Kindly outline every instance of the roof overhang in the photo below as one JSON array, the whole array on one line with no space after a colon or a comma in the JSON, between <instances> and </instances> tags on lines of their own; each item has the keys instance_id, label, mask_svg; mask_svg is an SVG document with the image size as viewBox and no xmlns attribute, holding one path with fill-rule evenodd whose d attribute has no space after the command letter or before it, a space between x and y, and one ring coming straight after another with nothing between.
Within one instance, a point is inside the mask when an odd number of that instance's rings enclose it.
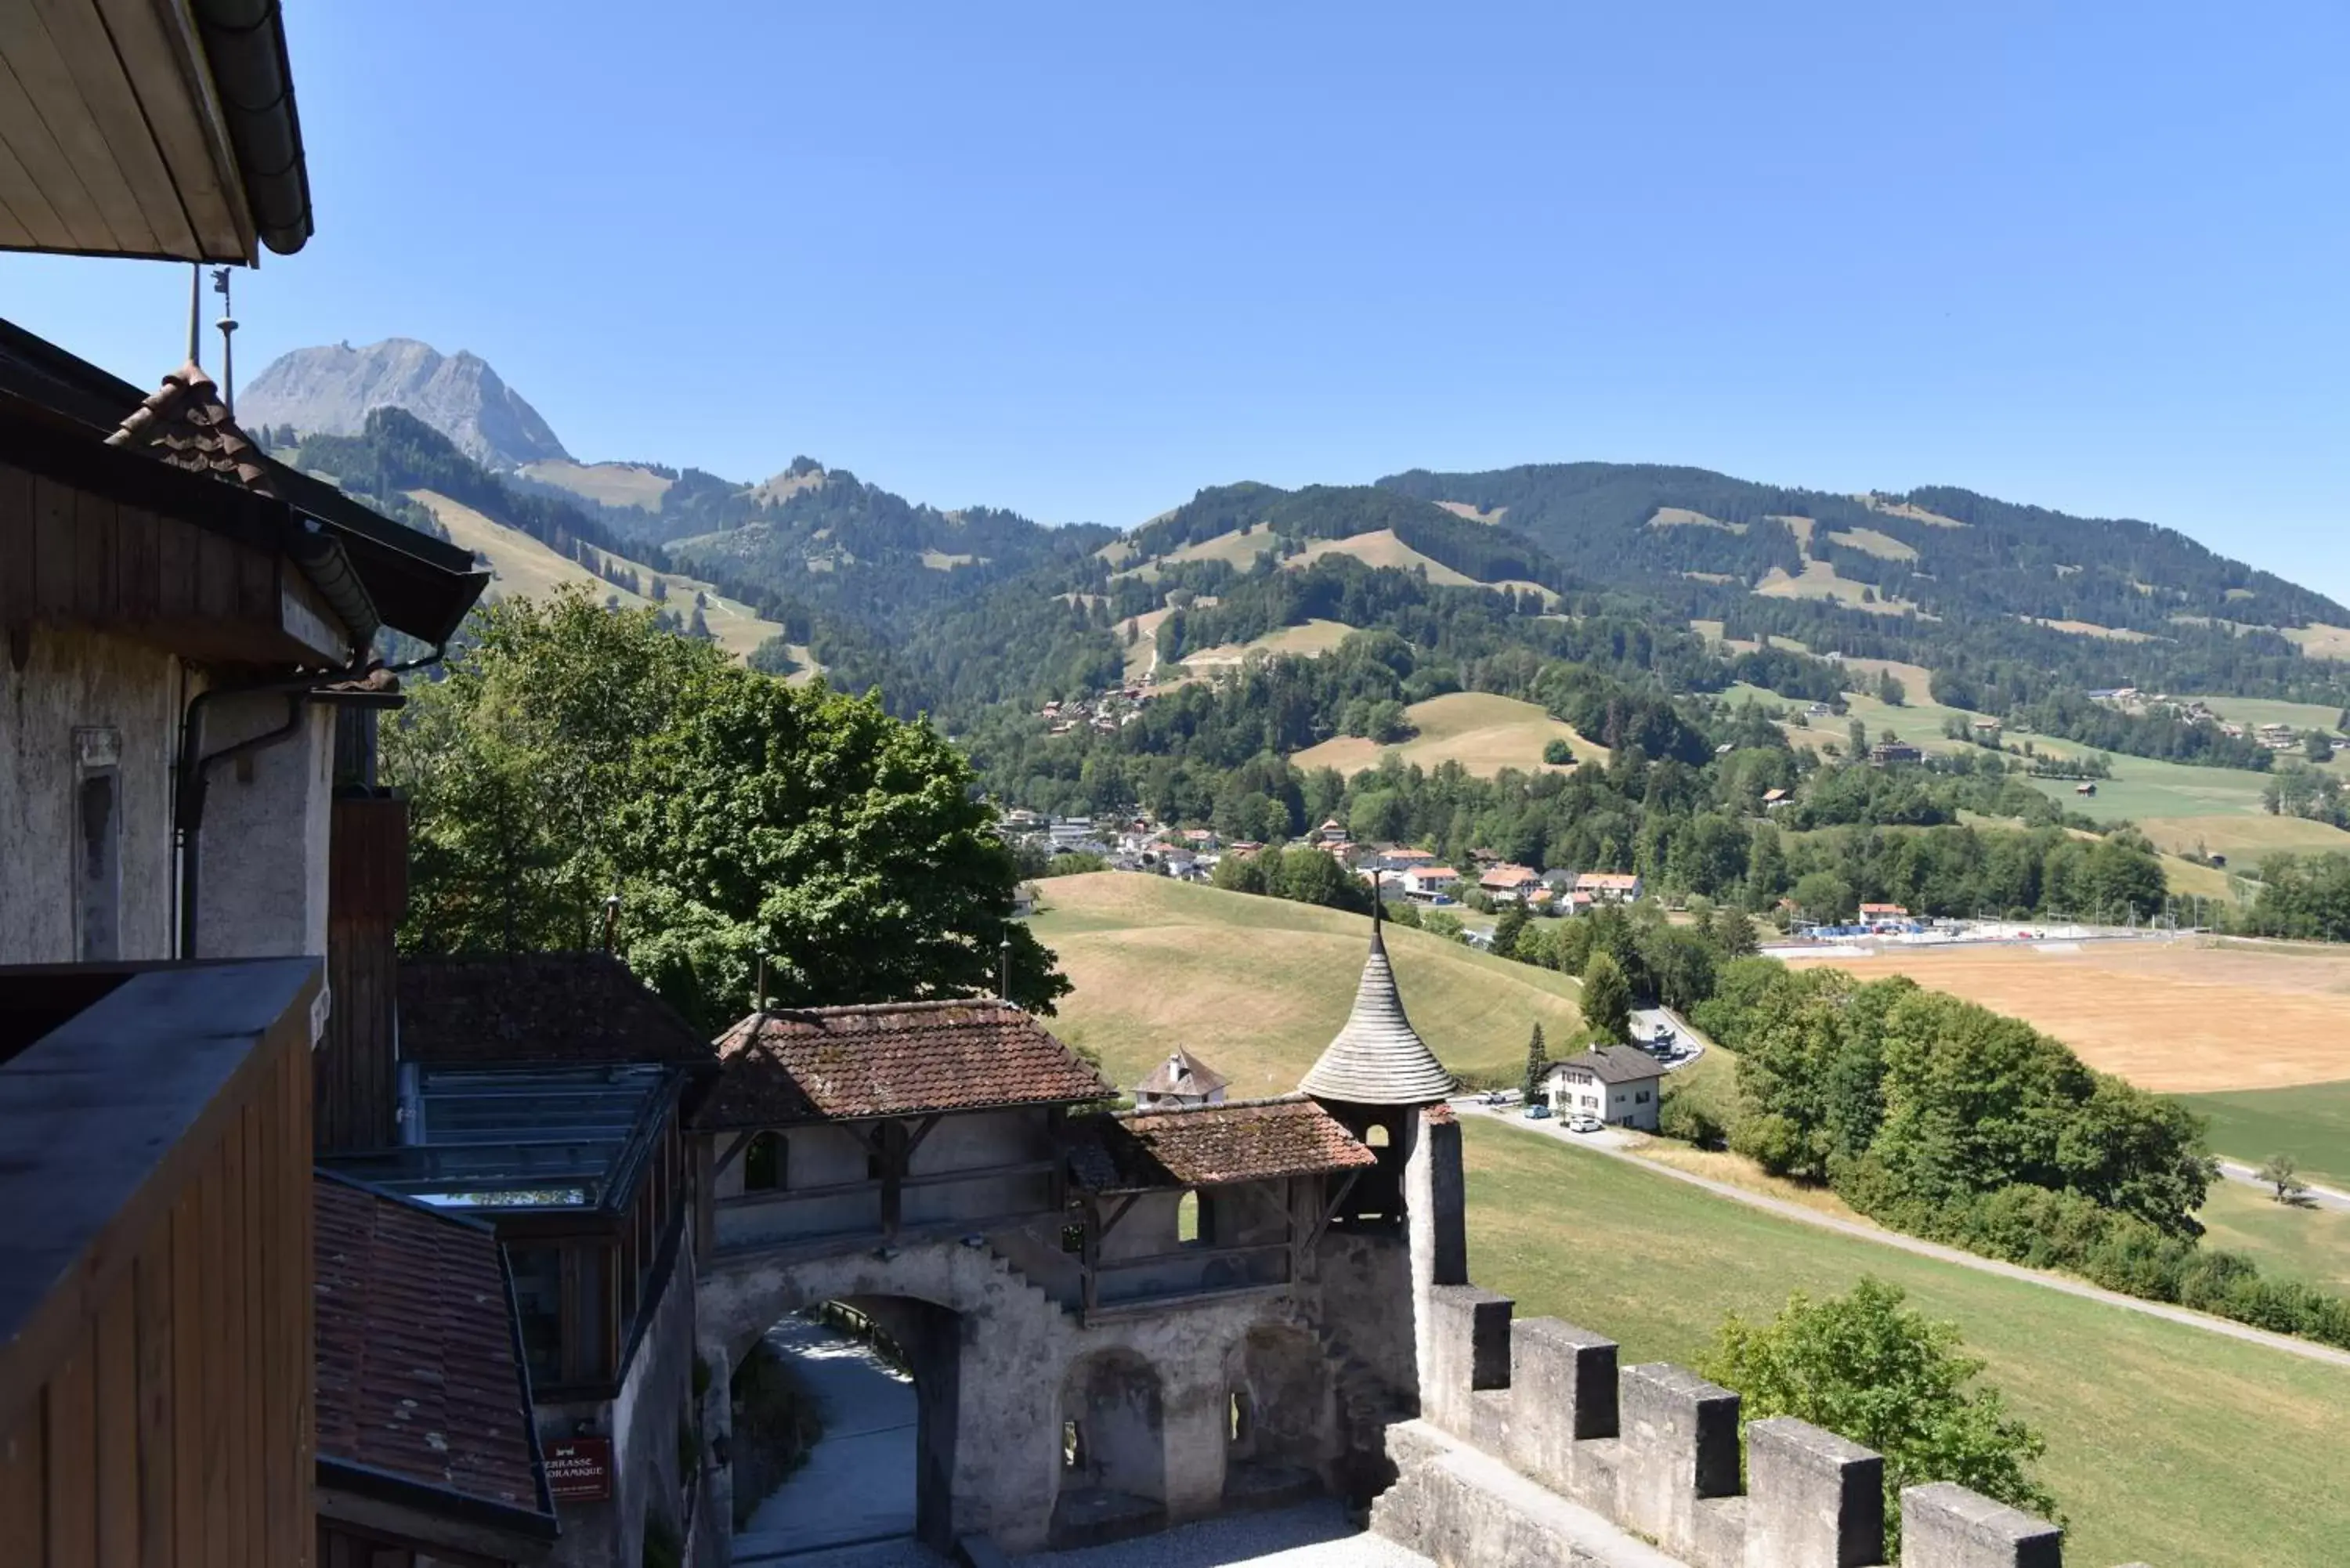
<instances>
[{"instance_id":1,"label":"roof overhang","mask_svg":"<svg viewBox=\"0 0 2350 1568\"><path fill-rule=\"evenodd\" d=\"M313 232L311 198L278 0L51 0L38 6L17 6L18 19L0 30L0 249L255 265L263 248L286 255L299 250Z\"/></svg>"}]
</instances>

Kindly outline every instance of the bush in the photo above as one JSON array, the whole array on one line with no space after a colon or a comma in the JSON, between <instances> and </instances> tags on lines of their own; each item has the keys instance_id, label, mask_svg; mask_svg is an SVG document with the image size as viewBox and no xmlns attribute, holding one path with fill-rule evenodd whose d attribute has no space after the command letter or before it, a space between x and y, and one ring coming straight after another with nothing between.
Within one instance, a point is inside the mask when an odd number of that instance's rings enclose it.
<instances>
[{"instance_id":1,"label":"bush","mask_svg":"<svg viewBox=\"0 0 2350 1568\"><path fill-rule=\"evenodd\" d=\"M1734 1314L1722 1322L1711 1354L1700 1363L1702 1375L1739 1392L1746 1420L1786 1414L1814 1423L1884 1455L1887 1559L1898 1555L1899 1492L1905 1486L1951 1480L2009 1505L2062 1523L2054 1499L2028 1470L2045 1450L2044 1438L2009 1413L1999 1389L1973 1385L1985 1364L1965 1354L1955 1324L1931 1321L1905 1307L1902 1290L1865 1276L1849 1294L1814 1303L1797 1292L1771 1324L1751 1325Z\"/></svg>"},{"instance_id":2,"label":"bush","mask_svg":"<svg viewBox=\"0 0 2350 1568\"><path fill-rule=\"evenodd\" d=\"M1569 742L1562 737L1554 737L1545 743L1543 753L1543 760L1545 763L1555 765L1574 763L1575 759L1574 753Z\"/></svg>"}]
</instances>

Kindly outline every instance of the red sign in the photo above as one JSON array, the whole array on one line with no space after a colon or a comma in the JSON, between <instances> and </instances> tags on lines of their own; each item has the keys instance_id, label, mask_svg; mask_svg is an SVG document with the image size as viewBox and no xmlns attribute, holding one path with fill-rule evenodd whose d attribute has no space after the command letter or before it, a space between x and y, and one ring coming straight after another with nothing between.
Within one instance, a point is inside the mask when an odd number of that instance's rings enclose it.
<instances>
[{"instance_id":1,"label":"red sign","mask_svg":"<svg viewBox=\"0 0 2350 1568\"><path fill-rule=\"evenodd\" d=\"M609 1438L589 1436L557 1439L547 1444L545 1453L546 1470L552 1498L556 1501L600 1501L609 1499L611 1488L611 1445Z\"/></svg>"}]
</instances>

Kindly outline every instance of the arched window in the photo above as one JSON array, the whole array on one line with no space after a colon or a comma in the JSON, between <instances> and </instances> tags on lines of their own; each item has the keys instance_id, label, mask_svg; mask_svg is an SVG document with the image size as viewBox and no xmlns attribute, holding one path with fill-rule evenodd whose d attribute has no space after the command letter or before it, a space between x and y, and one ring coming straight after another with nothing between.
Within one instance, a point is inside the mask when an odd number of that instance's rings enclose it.
<instances>
[{"instance_id":1,"label":"arched window","mask_svg":"<svg viewBox=\"0 0 2350 1568\"><path fill-rule=\"evenodd\" d=\"M1369 1147L1375 1148L1385 1148L1389 1147L1389 1136L1388 1128L1383 1125L1373 1125L1367 1131L1364 1141Z\"/></svg>"},{"instance_id":2,"label":"arched window","mask_svg":"<svg viewBox=\"0 0 2350 1568\"><path fill-rule=\"evenodd\" d=\"M1178 1242L1186 1245L1197 1244L1204 1241L1200 1199L1197 1191L1186 1190L1179 1199L1176 1212Z\"/></svg>"},{"instance_id":3,"label":"arched window","mask_svg":"<svg viewBox=\"0 0 2350 1568\"><path fill-rule=\"evenodd\" d=\"M770 1130L754 1134L743 1155L743 1190L747 1192L780 1191L786 1186L787 1166L787 1147L782 1136Z\"/></svg>"},{"instance_id":4,"label":"arched window","mask_svg":"<svg viewBox=\"0 0 2350 1568\"><path fill-rule=\"evenodd\" d=\"M1065 1470L1076 1470L1084 1468L1086 1459L1081 1424L1074 1419L1066 1419L1062 1427L1062 1464Z\"/></svg>"}]
</instances>

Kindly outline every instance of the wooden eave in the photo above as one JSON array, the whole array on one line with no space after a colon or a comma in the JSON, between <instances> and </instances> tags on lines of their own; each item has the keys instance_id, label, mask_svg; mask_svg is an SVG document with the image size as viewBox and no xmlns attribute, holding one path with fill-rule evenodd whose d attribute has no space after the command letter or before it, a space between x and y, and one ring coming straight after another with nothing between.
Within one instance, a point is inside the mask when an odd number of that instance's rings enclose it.
<instances>
[{"instance_id":1,"label":"wooden eave","mask_svg":"<svg viewBox=\"0 0 2350 1568\"><path fill-rule=\"evenodd\" d=\"M261 27L207 36L203 0L26 0L0 7L0 249L254 265L265 241L280 252L298 248L291 226L259 234L253 208L256 175L265 195L299 188L300 234L307 234L307 193L289 90L279 103L241 107L214 79L224 52L239 72L263 59L283 78L283 36L273 14ZM281 143L290 135L295 154L285 169L247 171L235 146L265 119Z\"/></svg>"}]
</instances>

